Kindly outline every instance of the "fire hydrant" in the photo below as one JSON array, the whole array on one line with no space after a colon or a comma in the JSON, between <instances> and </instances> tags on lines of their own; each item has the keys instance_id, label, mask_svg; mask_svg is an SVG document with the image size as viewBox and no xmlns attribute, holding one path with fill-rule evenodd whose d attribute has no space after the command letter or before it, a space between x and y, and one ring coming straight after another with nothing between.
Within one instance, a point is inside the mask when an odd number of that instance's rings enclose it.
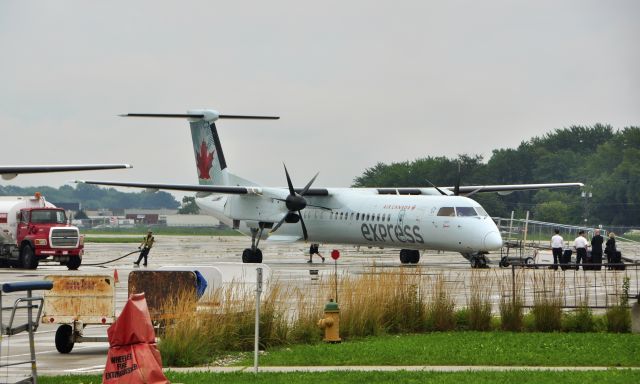
<instances>
[{"instance_id":1,"label":"fire hydrant","mask_svg":"<svg viewBox=\"0 0 640 384\"><path fill-rule=\"evenodd\" d=\"M337 302L334 302L332 298L325 306L324 311L324 318L318 321L318 327L326 332L323 341L330 343L340 343L341 339L339 335L339 307Z\"/></svg>"}]
</instances>

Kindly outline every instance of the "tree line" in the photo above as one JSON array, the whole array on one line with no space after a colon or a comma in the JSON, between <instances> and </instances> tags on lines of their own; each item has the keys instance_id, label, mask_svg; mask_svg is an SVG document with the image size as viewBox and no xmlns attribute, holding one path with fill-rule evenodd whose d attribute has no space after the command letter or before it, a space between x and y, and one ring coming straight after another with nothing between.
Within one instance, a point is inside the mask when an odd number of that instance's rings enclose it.
<instances>
[{"instance_id":1,"label":"tree line","mask_svg":"<svg viewBox=\"0 0 640 384\"><path fill-rule=\"evenodd\" d=\"M428 180L438 186L454 186L460 165L462 185L513 184L530 183L581 182L585 184L585 188L559 189L514 192L504 196L492 193L480 193L473 196L492 216L508 217L513 210L518 217L523 217L525 211L529 211L535 220L574 224L631 226L640 224L640 127L629 127L615 131L610 125L597 124L593 126L574 126L555 130L543 136L524 141L516 148L495 149L487 162L482 156L464 154L455 158L441 157L428 157L410 161L387 164L379 163L365 170L362 175L354 179L353 187L430 187Z\"/></svg>"},{"instance_id":2,"label":"tree line","mask_svg":"<svg viewBox=\"0 0 640 384\"><path fill-rule=\"evenodd\" d=\"M59 188L43 186L33 187L0 186L0 196L28 196L32 195L36 192L41 192L48 202L80 202L83 210L112 209L127 209L131 208L152 209L158 209L162 208L175 209L181 204L169 193L161 191L157 192L120 192L113 188L101 188L95 185L83 184L78 184L74 187L65 184Z\"/></svg>"}]
</instances>

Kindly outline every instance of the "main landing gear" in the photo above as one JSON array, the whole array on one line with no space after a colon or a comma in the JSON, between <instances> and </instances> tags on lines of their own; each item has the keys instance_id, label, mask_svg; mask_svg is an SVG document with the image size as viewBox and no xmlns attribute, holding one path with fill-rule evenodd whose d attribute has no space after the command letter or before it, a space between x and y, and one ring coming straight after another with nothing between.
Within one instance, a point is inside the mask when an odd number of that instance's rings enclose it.
<instances>
[{"instance_id":1,"label":"main landing gear","mask_svg":"<svg viewBox=\"0 0 640 384\"><path fill-rule=\"evenodd\" d=\"M244 249L242 256L243 263L262 263L262 251L258 247L259 242L261 238L264 227L261 223L259 229L251 228L252 242L251 248Z\"/></svg>"},{"instance_id":2,"label":"main landing gear","mask_svg":"<svg viewBox=\"0 0 640 384\"><path fill-rule=\"evenodd\" d=\"M420 251L416 250L402 249L400 252L400 262L403 264L416 264L419 262L420 258Z\"/></svg>"}]
</instances>

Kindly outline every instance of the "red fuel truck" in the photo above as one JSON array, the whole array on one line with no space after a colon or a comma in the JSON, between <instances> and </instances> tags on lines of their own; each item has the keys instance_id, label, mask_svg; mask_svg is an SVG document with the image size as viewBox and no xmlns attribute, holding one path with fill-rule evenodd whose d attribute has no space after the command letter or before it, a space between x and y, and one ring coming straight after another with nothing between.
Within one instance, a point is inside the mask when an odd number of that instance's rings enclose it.
<instances>
[{"instance_id":1,"label":"red fuel truck","mask_svg":"<svg viewBox=\"0 0 640 384\"><path fill-rule=\"evenodd\" d=\"M72 270L76 270L80 266L84 249L83 236L80 236L78 228L69 224L64 210L46 201L40 194L36 192L35 196L0 196L0 267L6 267L10 266L28 269L36 269L40 261L51 257L53 262L58 262Z\"/></svg>"}]
</instances>

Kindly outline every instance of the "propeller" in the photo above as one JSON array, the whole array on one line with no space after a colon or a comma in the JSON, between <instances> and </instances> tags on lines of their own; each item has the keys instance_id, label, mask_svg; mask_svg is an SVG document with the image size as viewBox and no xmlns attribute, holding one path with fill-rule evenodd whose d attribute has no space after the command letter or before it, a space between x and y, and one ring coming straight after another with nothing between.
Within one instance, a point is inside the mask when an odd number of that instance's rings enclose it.
<instances>
[{"instance_id":1,"label":"propeller","mask_svg":"<svg viewBox=\"0 0 640 384\"><path fill-rule=\"evenodd\" d=\"M327 210L332 210L329 208L308 204L304 197L319 174L318 172L306 185L299 194L295 191L289 174L285 164L283 163L289 191L289 195L284 199L275 199L280 201L284 201L288 211L278 223L271 229L271 233L275 232L284 222L291 223L296 223L300 221L303 233L304 240L308 240L308 234L307 229L300 211L309 206L315 207Z\"/></svg>"},{"instance_id":2,"label":"propeller","mask_svg":"<svg viewBox=\"0 0 640 384\"><path fill-rule=\"evenodd\" d=\"M455 196L459 196L460 194L461 172L461 167L459 161L458 163L458 170L457 175L456 182L454 186L453 195ZM437 190L440 194L445 196L449 196L449 195L439 188L437 186L427 179L424 180ZM477 190L472 192L471 194L474 194L480 190L480 189Z\"/></svg>"}]
</instances>

